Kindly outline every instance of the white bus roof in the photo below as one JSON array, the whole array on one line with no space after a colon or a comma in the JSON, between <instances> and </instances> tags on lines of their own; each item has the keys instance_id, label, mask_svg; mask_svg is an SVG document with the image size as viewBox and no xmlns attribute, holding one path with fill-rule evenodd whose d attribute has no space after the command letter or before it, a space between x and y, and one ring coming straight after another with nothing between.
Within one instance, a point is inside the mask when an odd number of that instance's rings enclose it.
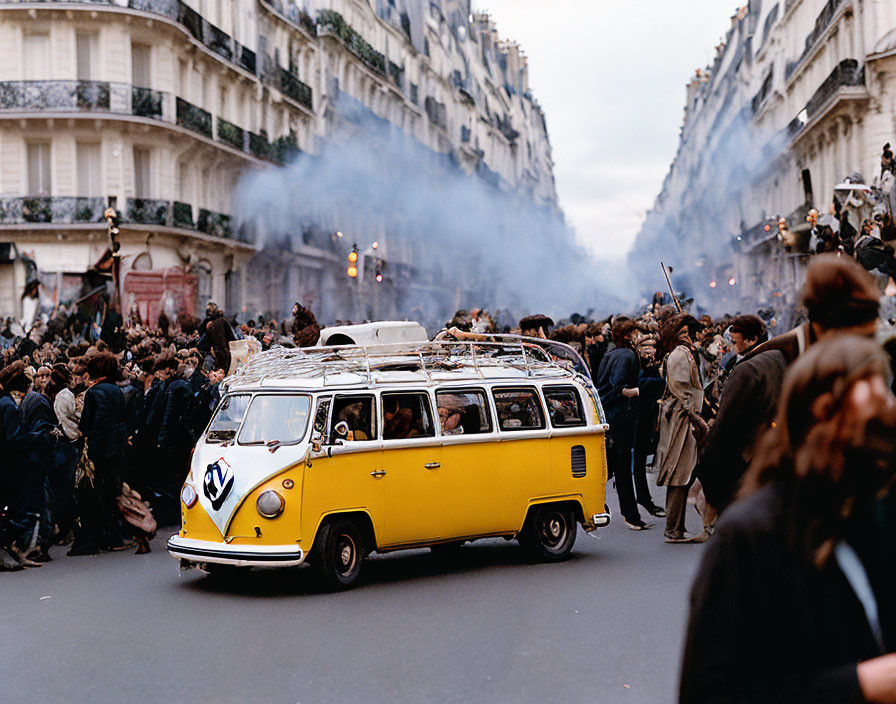
<instances>
[{"instance_id":1,"label":"white bus roof","mask_svg":"<svg viewBox=\"0 0 896 704\"><path fill-rule=\"evenodd\" d=\"M558 360L537 343L521 339L493 342L429 342L363 346L345 346L290 349L279 347L257 354L234 375L226 379L226 390L230 392L263 388L317 390L339 388L369 389L381 386L414 384L424 386L454 382L506 381L519 383L538 379L569 380L580 376L565 360Z\"/></svg>"}]
</instances>

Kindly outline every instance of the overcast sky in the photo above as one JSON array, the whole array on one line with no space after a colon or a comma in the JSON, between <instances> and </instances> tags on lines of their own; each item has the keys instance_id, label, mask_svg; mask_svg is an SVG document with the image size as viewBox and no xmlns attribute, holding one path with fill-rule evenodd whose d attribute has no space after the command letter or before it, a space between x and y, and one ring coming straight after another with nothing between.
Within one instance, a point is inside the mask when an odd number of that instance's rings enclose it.
<instances>
[{"instance_id":1,"label":"overcast sky","mask_svg":"<svg viewBox=\"0 0 896 704\"><path fill-rule=\"evenodd\" d=\"M652 206L676 150L683 113L685 85L697 68L709 64L714 56L714 48L730 26L730 17L745 0L551 0L473 0L474 7L490 11L502 37L519 41L529 59L531 91L545 110L555 165L554 170L561 205L581 242L603 259L619 259L629 251L648 209Z\"/></svg>"}]
</instances>

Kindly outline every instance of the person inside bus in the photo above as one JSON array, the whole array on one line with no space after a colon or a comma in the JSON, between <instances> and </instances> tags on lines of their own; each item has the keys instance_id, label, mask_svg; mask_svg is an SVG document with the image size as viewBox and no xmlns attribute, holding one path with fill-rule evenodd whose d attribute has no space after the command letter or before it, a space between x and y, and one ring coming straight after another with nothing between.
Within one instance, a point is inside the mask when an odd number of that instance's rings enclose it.
<instances>
[{"instance_id":1,"label":"person inside bus","mask_svg":"<svg viewBox=\"0 0 896 704\"><path fill-rule=\"evenodd\" d=\"M335 415L337 422L343 421L347 423L349 430L346 440L351 441L365 441L370 439L369 429L371 424L365 418L369 417L369 413L365 413L365 406L369 405L369 402L361 399L337 399L337 405Z\"/></svg>"},{"instance_id":2,"label":"person inside bus","mask_svg":"<svg viewBox=\"0 0 896 704\"><path fill-rule=\"evenodd\" d=\"M383 439L387 440L408 438L420 434L417 429L413 411L409 408L401 408L397 396L384 397L383 403L384 419Z\"/></svg>"}]
</instances>

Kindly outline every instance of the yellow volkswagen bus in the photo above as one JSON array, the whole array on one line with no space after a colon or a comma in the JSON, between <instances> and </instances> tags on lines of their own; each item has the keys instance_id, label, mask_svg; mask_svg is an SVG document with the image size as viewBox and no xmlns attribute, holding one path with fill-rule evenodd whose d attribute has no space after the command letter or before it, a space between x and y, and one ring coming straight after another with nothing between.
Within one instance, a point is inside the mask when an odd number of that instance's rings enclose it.
<instances>
[{"instance_id":1,"label":"yellow volkswagen bus","mask_svg":"<svg viewBox=\"0 0 896 704\"><path fill-rule=\"evenodd\" d=\"M168 543L168 550L184 567L197 566L210 572L239 567L297 566L309 562L328 589L344 589L357 581L365 555L426 546L438 551L486 537L514 538L537 559L559 562L570 555L580 523L588 533L611 521L606 504L605 422L597 394L576 353L558 355L541 341L517 338L483 342L432 342L274 350L259 354L227 382L223 399L194 451L190 472L182 490L182 528Z\"/></svg>"}]
</instances>

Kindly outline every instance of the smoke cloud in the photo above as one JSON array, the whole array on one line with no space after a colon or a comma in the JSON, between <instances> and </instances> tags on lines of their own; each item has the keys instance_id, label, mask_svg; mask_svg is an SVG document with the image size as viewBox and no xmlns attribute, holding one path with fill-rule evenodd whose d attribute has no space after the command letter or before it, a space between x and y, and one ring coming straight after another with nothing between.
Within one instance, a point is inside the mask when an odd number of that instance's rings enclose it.
<instances>
[{"instance_id":1,"label":"smoke cloud","mask_svg":"<svg viewBox=\"0 0 896 704\"><path fill-rule=\"evenodd\" d=\"M610 313L623 307L624 275L601 263L576 242L574 232L564 221L561 213L493 185L495 175L485 172L486 179L463 173L449 155L436 154L343 95L340 110L352 133L324 142L318 156L301 154L285 168L249 173L237 187L237 219L250 224L257 233L257 246L274 248L310 244L336 253L343 262L352 244L357 242L367 273L379 258L385 281L376 291L378 312L370 305L352 309L351 298L343 295L351 282L345 274L338 274L316 308L325 320L393 316L419 319L430 327L443 324L457 308L483 307L492 311L503 309L502 323L515 325L520 315L542 311L558 319L576 312ZM340 240L334 237L336 230L345 234Z\"/></svg>"}]
</instances>

